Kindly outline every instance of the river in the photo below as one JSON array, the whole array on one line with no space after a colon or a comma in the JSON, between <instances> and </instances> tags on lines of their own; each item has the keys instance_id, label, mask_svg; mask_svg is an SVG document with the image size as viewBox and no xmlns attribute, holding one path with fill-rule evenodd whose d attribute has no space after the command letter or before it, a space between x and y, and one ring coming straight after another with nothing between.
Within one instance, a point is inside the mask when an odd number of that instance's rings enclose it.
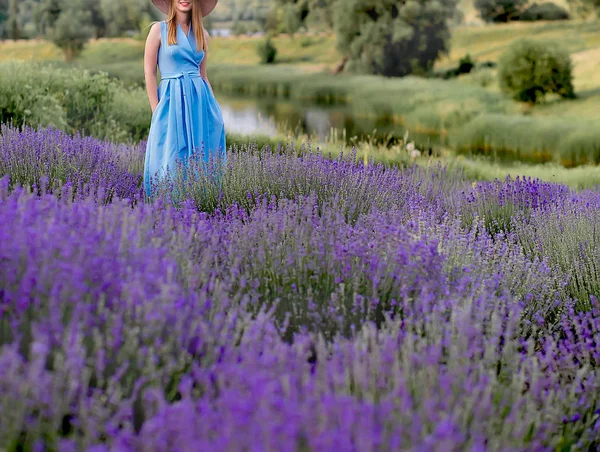
<instances>
[{"instance_id":1,"label":"river","mask_svg":"<svg viewBox=\"0 0 600 452\"><path fill-rule=\"evenodd\" d=\"M338 141L342 140L349 144L367 140L388 144L403 139L406 130L401 126L385 120L358 118L354 117L346 106L342 105L327 106L294 102L271 98L237 97L217 92L216 97L221 107L227 131L247 135L262 135L273 136L291 131L298 135L308 135L323 142L336 136ZM442 143L439 137L424 134L410 134L410 139L424 147L439 147Z\"/></svg>"}]
</instances>

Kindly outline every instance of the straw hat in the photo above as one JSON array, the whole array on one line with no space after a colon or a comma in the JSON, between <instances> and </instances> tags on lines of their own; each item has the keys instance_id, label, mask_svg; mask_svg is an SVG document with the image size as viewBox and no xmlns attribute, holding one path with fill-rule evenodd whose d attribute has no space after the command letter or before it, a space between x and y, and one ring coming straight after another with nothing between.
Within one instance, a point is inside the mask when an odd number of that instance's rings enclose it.
<instances>
[{"instance_id":1,"label":"straw hat","mask_svg":"<svg viewBox=\"0 0 600 452\"><path fill-rule=\"evenodd\" d=\"M198 0L204 17L210 14L217 5L218 0ZM155 6L161 11L166 14L168 14L171 0L152 0Z\"/></svg>"}]
</instances>

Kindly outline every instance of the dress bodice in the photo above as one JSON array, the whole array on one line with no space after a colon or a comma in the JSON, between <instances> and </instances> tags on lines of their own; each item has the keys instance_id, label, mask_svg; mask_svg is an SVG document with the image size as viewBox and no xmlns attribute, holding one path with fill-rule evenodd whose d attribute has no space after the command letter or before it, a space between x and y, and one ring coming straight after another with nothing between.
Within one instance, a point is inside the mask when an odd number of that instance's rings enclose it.
<instances>
[{"instance_id":1,"label":"dress bodice","mask_svg":"<svg viewBox=\"0 0 600 452\"><path fill-rule=\"evenodd\" d=\"M177 44L173 45L168 45L167 28L167 24L164 20L160 22L161 32L161 43L158 53L158 65L161 75L172 73L197 71L204 57L204 50L196 50L196 39L191 25L187 36L178 23L176 35L177 39Z\"/></svg>"}]
</instances>

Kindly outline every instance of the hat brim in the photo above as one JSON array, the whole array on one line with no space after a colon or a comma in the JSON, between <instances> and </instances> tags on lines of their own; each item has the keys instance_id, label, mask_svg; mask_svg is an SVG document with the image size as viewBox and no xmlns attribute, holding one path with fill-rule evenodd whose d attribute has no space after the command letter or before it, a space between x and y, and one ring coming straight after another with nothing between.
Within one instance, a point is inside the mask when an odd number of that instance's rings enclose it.
<instances>
[{"instance_id":1,"label":"hat brim","mask_svg":"<svg viewBox=\"0 0 600 452\"><path fill-rule=\"evenodd\" d=\"M203 18L204 17L208 16L214 9L216 7L218 0L198 0L201 8ZM169 15L169 9L171 0L151 0L154 4L159 10L165 14Z\"/></svg>"}]
</instances>

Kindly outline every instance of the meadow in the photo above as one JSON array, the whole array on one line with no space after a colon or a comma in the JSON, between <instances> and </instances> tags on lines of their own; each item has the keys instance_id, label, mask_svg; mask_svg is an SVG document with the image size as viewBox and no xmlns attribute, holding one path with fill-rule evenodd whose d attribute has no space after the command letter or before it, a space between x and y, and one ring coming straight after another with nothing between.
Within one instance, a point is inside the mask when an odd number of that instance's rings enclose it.
<instances>
[{"instance_id":1,"label":"meadow","mask_svg":"<svg viewBox=\"0 0 600 452\"><path fill-rule=\"evenodd\" d=\"M407 77L401 80L387 80L370 76L330 75L330 71L341 58L335 47L335 37L325 34L278 36L273 40L279 51L277 64L273 66L260 66L256 48L262 37L212 38L209 74L217 93L240 96L268 96L289 101L347 105L355 118L367 117L392 122L415 133L442 137L446 147L455 153L471 157L479 155L510 162L550 163L567 168L600 163L600 125L595 114L598 109L600 82L594 62L600 42L600 23L574 20L560 23L521 23L484 27L473 25L456 28L453 32L450 54L438 62L437 71L441 73L457 65L460 59L468 54L481 66L475 72L453 79ZM577 98L573 100L561 100L550 98L536 106L516 103L499 91L494 63L513 41L523 37L556 43L568 49L574 62L574 80ZM86 48L75 65L93 72L103 71L122 82L127 87L139 87L143 80L142 61L144 40L128 39L94 40ZM0 43L0 58L5 61L21 60L51 63L62 68L60 52L49 43L35 42ZM135 96L131 90L124 98L141 109L128 115L134 118L145 118L145 93L140 89ZM134 137L143 136L137 130Z\"/></svg>"},{"instance_id":2,"label":"meadow","mask_svg":"<svg viewBox=\"0 0 600 452\"><path fill-rule=\"evenodd\" d=\"M460 172L441 167L400 169L381 164L357 162L353 154L331 159L314 150L282 149L267 153L247 147L230 154L220 183L209 177L174 179L158 188L153 202L143 199L140 184L144 145L114 144L50 129L17 129L4 125L0 135L0 302L0 448L8 450L163 450L184 444L192 449L361 450L467 449L486 450L594 450L600 442L600 352L599 191L574 191L566 186L528 179L473 183Z\"/></svg>"}]
</instances>

